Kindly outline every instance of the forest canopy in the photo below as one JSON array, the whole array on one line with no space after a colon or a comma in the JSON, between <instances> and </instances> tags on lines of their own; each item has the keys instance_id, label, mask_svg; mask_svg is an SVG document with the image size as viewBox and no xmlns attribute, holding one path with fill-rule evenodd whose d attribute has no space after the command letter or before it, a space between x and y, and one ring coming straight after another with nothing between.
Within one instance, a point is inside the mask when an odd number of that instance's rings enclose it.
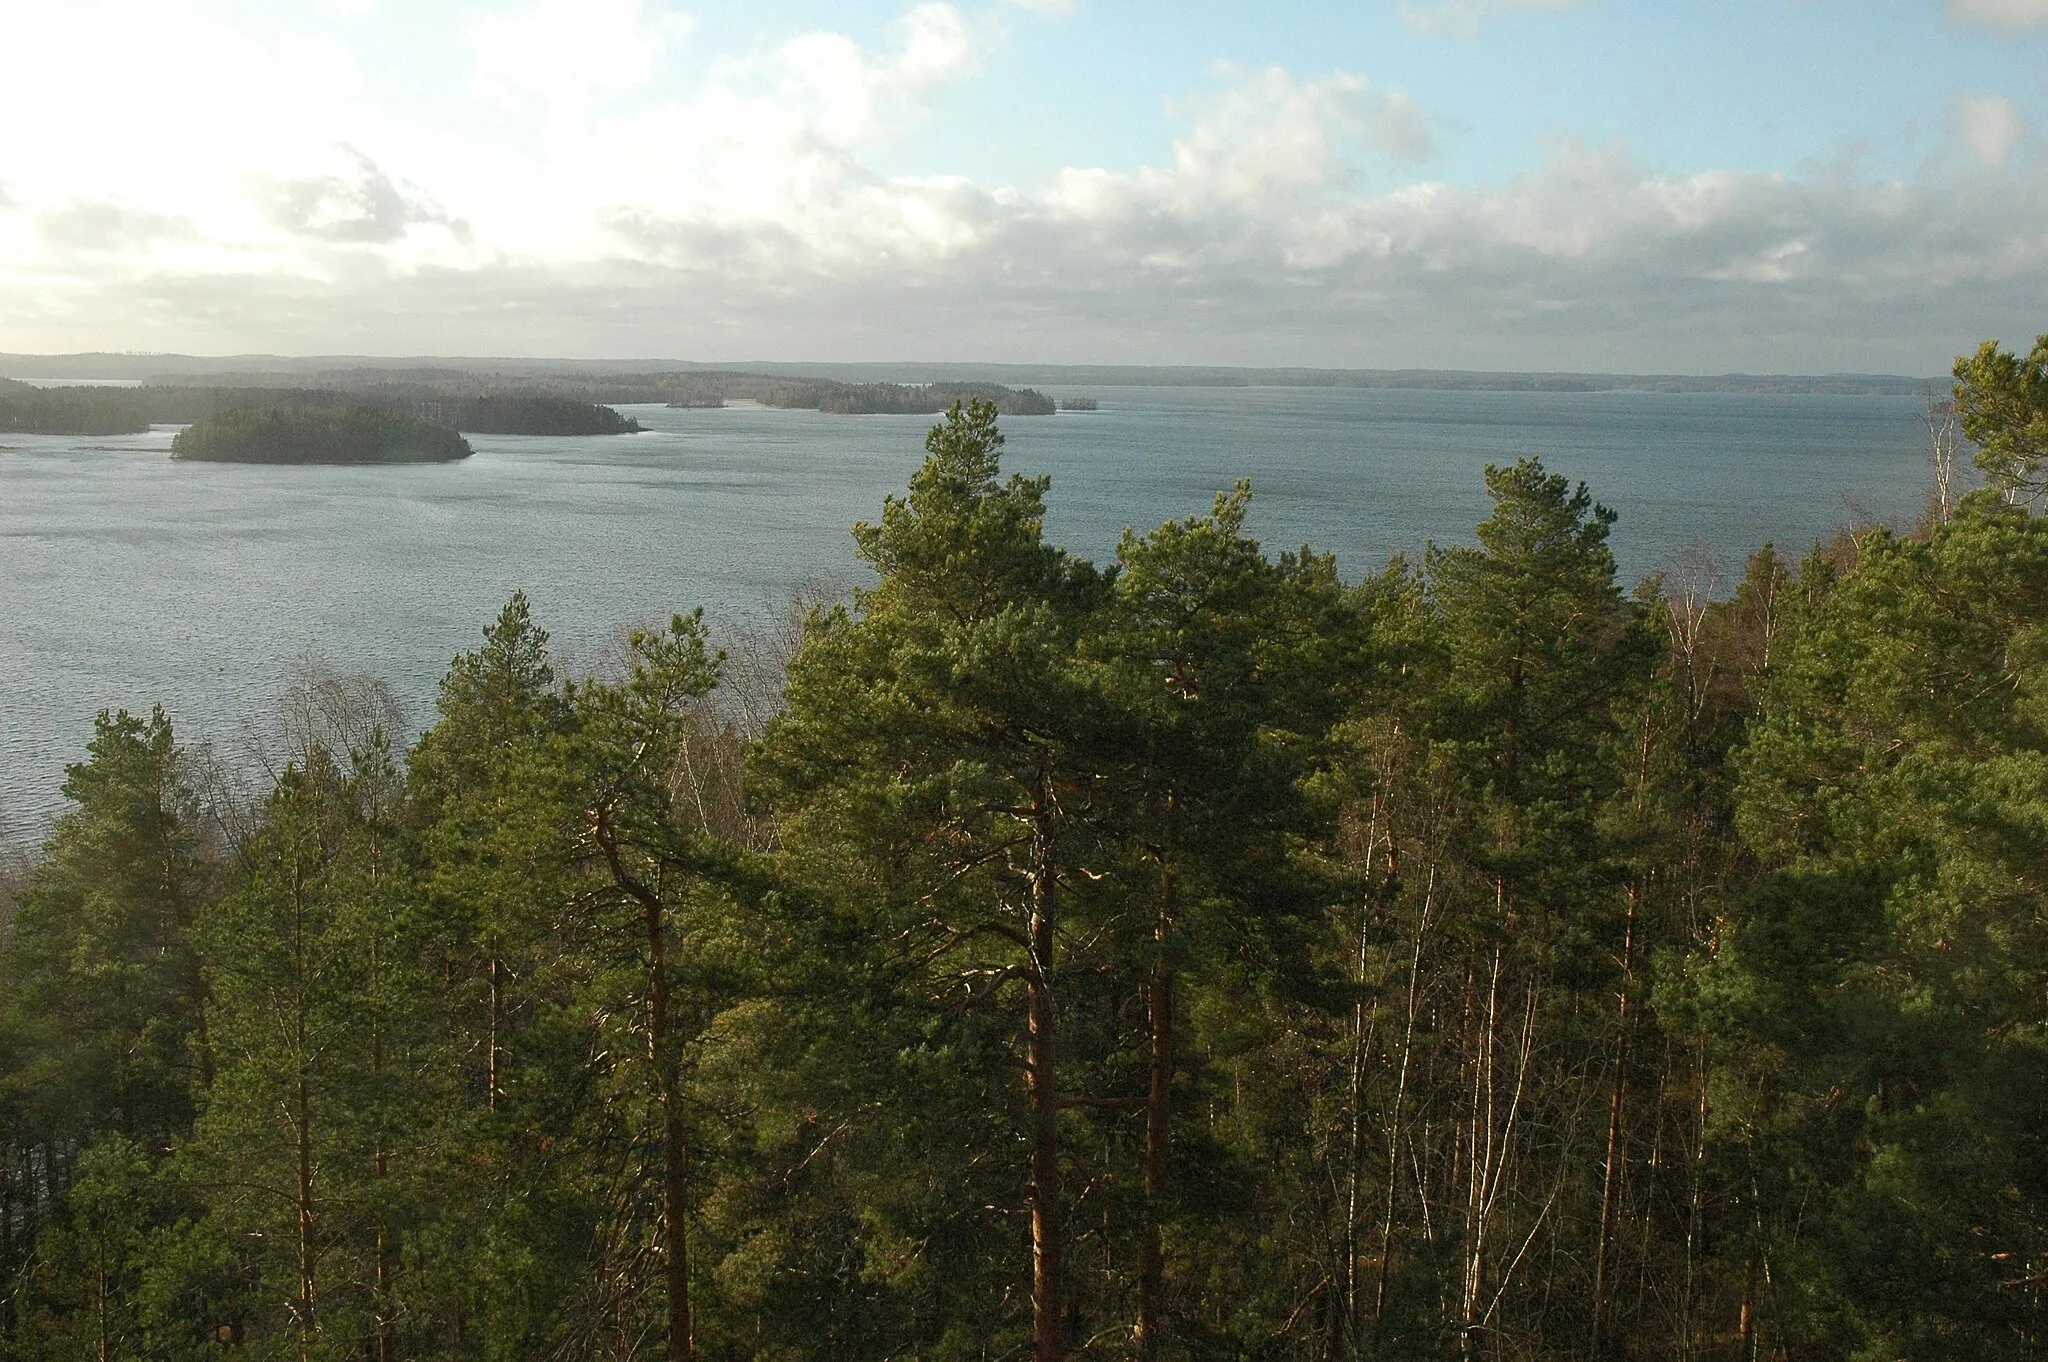
<instances>
[{"instance_id":1,"label":"forest canopy","mask_svg":"<svg viewBox=\"0 0 2048 1362\"><path fill-rule=\"evenodd\" d=\"M783 653L679 613L598 674L566 676L522 593L452 663L416 740L375 677L304 673L280 704L277 774L254 805L234 801L164 714L102 713L64 788L69 808L9 894L0 944L0 1355L13 1358L735 1358L1784 1359L2023 1362L2048 1350L2048 708L2048 521L2033 512L2024 467L2036 388L1994 348L1956 394L1995 486L1937 506L1918 530L1847 533L1793 561L1762 545L1727 591L1703 562L1625 588L1609 547L1618 517L1536 458L1486 469L1492 509L1474 538L1348 583L1313 549L1270 554L1250 534L1246 484L1089 562L1044 539L1047 479L1006 472L997 411L961 403L934 425L907 488L852 531L873 585L809 611Z\"/></svg>"},{"instance_id":2,"label":"forest canopy","mask_svg":"<svg viewBox=\"0 0 2048 1362\"><path fill-rule=\"evenodd\" d=\"M389 464L451 461L469 457L473 450L454 428L437 422L362 406L280 406L236 408L210 415L178 432L172 442L173 459L250 463L321 464Z\"/></svg>"}]
</instances>

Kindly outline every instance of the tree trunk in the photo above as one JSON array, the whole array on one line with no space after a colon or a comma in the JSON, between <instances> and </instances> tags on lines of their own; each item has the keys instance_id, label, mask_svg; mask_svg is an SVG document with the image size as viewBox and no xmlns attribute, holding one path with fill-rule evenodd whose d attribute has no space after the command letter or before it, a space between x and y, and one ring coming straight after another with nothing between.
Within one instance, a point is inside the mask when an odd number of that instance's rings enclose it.
<instances>
[{"instance_id":1,"label":"tree trunk","mask_svg":"<svg viewBox=\"0 0 2048 1362\"><path fill-rule=\"evenodd\" d=\"M14 1266L14 1217L18 1193L16 1183L17 1149L11 1136L0 1144L0 1274L11 1277ZM7 1297L0 1297L0 1338L7 1337L13 1321L10 1292Z\"/></svg>"},{"instance_id":2,"label":"tree trunk","mask_svg":"<svg viewBox=\"0 0 2048 1362\"><path fill-rule=\"evenodd\" d=\"M1460 1354L1468 1360L1477 1357L1489 1221L1489 1191L1499 1172L1495 1165L1495 1110L1499 988L1501 968L1501 949L1495 947L1476 1053L1472 1058L1472 1082L1469 1107L1468 1160L1461 1293Z\"/></svg>"},{"instance_id":3,"label":"tree trunk","mask_svg":"<svg viewBox=\"0 0 2048 1362\"><path fill-rule=\"evenodd\" d=\"M1687 1152L1688 1165L1687 1214L1683 1289L1680 1294L1680 1317L1684 1362L1690 1362L1696 1351L1697 1325L1695 1315L1698 1269L1704 1241L1706 1132L1708 1112L1707 1071L1705 1040L1702 1035L1689 1049L1690 1077L1695 1093L1689 1112L1692 1124Z\"/></svg>"},{"instance_id":4,"label":"tree trunk","mask_svg":"<svg viewBox=\"0 0 2048 1362\"><path fill-rule=\"evenodd\" d=\"M1436 887L1437 867L1432 859L1412 951L1406 994L1403 1042L1392 1111L1389 1120L1387 1176L1380 1240L1380 1258L1374 1306L1375 1328L1384 1316L1389 1285L1398 1175L1401 1125L1409 1085L1419 1011L1420 965Z\"/></svg>"},{"instance_id":5,"label":"tree trunk","mask_svg":"<svg viewBox=\"0 0 2048 1362\"><path fill-rule=\"evenodd\" d=\"M1344 1353L1356 1357L1359 1352L1359 1246L1358 1239L1364 1146L1364 1112L1367 1029L1363 997L1371 908L1370 903L1361 905L1355 939L1352 981L1359 994L1354 1002L1350 1083L1343 1252L1341 1329ZM1362 864L1364 877L1370 883L1379 834L1381 800L1375 795Z\"/></svg>"},{"instance_id":6,"label":"tree trunk","mask_svg":"<svg viewBox=\"0 0 2048 1362\"><path fill-rule=\"evenodd\" d=\"M96 1320L98 1341L97 1352L98 1362L111 1362L113 1358L109 1311L109 1290L107 1281L105 1232L103 1226L96 1237L95 1296Z\"/></svg>"},{"instance_id":7,"label":"tree trunk","mask_svg":"<svg viewBox=\"0 0 2048 1362\"><path fill-rule=\"evenodd\" d=\"M1635 937L1640 894L1638 886L1632 883L1628 889L1622 960L1623 981L1618 1006L1618 1030L1614 1057L1601 1206L1594 1265L1594 1280L1590 1306L1590 1353L1595 1360L1603 1354L1603 1317L1608 1281L1608 1265L1620 1174L1630 1033Z\"/></svg>"},{"instance_id":8,"label":"tree trunk","mask_svg":"<svg viewBox=\"0 0 2048 1362\"><path fill-rule=\"evenodd\" d=\"M1147 1120L1144 1172L1145 1222L1139 1261L1138 1314L1134 1333L1141 1362L1155 1362L1160 1348L1160 1314L1164 1269L1161 1221L1171 1117L1171 1087L1174 1070L1174 975L1168 959L1168 943L1174 920L1176 887L1170 849L1163 860L1160 906L1155 931L1156 950L1153 975L1148 992L1148 1021L1151 1034L1150 1077L1146 1106Z\"/></svg>"},{"instance_id":9,"label":"tree trunk","mask_svg":"<svg viewBox=\"0 0 2048 1362\"><path fill-rule=\"evenodd\" d=\"M663 1119L662 1224L668 1327L668 1362L694 1362L693 1319L690 1300L687 1225L688 1193L687 1145L681 1112L678 1067L670 1039L670 1004L665 958L665 914L660 896L626 869L607 810L594 811L592 835L617 885L642 908L646 947L649 1013L648 1054Z\"/></svg>"},{"instance_id":10,"label":"tree trunk","mask_svg":"<svg viewBox=\"0 0 2048 1362\"><path fill-rule=\"evenodd\" d=\"M374 1326L376 1362L396 1362L394 1284L390 1228L385 1208L383 1185L389 1175L389 1161L380 1111L379 1127L373 1156L375 1176L379 1189L375 1252L375 1283L376 1305L373 1322ZM372 1072L381 1076L384 1070L383 1034L380 1022L372 1020Z\"/></svg>"},{"instance_id":11,"label":"tree trunk","mask_svg":"<svg viewBox=\"0 0 2048 1362\"><path fill-rule=\"evenodd\" d=\"M1059 1165L1058 1101L1055 1080L1055 1019L1052 996L1057 904L1051 830L1052 814L1042 773L1035 789L1030 880L1030 949L1027 1069L1031 1110L1032 1147L1030 1203L1033 1256L1032 1293L1035 1362L1061 1362L1065 1355Z\"/></svg>"},{"instance_id":12,"label":"tree trunk","mask_svg":"<svg viewBox=\"0 0 2048 1362\"><path fill-rule=\"evenodd\" d=\"M295 1204L297 1213L298 1347L300 1362L309 1362L317 1323L314 1183L312 1159L312 1125L309 1069L312 1063L308 1017L312 970L305 945L308 933L306 891L301 870L295 866L293 883L295 1003L294 1040L297 1071L293 1117L296 1164Z\"/></svg>"},{"instance_id":13,"label":"tree trunk","mask_svg":"<svg viewBox=\"0 0 2048 1362\"><path fill-rule=\"evenodd\" d=\"M309 1084L302 1070L297 1083L295 1122L297 1165L296 1205L297 1211L299 1350L300 1362L307 1362L316 1325L315 1237ZM301 1022L301 1044L305 1039Z\"/></svg>"},{"instance_id":14,"label":"tree trunk","mask_svg":"<svg viewBox=\"0 0 2048 1362\"><path fill-rule=\"evenodd\" d=\"M497 1109L502 1080L501 1061L501 1033L504 999L502 960L494 953L488 965L489 999L487 1073L487 1109L493 1112Z\"/></svg>"},{"instance_id":15,"label":"tree trunk","mask_svg":"<svg viewBox=\"0 0 2048 1362\"><path fill-rule=\"evenodd\" d=\"M694 1357L693 1321L689 1296L687 1236L687 1150L681 1116L676 1069L669 1038L669 1005L665 963L663 914L658 898L650 894L644 901L649 963L650 1005L649 1049L656 1070L663 1120L662 1220L665 1240L664 1268L669 1310L669 1362L691 1362Z\"/></svg>"},{"instance_id":16,"label":"tree trunk","mask_svg":"<svg viewBox=\"0 0 2048 1362\"><path fill-rule=\"evenodd\" d=\"M189 985L191 991L195 1030L194 1044L197 1052L202 1090L211 1090L215 1077L215 1066L210 1040L206 1002L207 994L203 964L192 952ZM181 948L191 953L191 914L174 865L168 858L162 863L162 888L170 904L173 921Z\"/></svg>"},{"instance_id":17,"label":"tree trunk","mask_svg":"<svg viewBox=\"0 0 2048 1362\"><path fill-rule=\"evenodd\" d=\"M211 1090L215 1077L215 1064L210 1038L206 1000L206 988L203 970L195 970L195 1002L196 1046L198 1053L202 1090Z\"/></svg>"},{"instance_id":18,"label":"tree trunk","mask_svg":"<svg viewBox=\"0 0 2048 1362\"><path fill-rule=\"evenodd\" d=\"M1755 1307L1756 1263L1753 1254L1745 1261L1742 1297L1740 1302L1738 1323L1739 1351L1738 1355L1742 1362L1754 1362L1756 1355L1756 1326Z\"/></svg>"}]
</instances>

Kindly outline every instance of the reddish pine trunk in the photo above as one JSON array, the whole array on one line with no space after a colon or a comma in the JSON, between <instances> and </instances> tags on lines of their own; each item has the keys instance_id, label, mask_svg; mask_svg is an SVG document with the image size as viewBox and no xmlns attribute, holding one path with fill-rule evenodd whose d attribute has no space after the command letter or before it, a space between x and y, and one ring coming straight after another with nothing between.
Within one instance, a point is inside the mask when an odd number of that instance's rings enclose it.
<instances>
[{"instance_id":1,"label":"reddish pine trunk","mask_svg":"<svg viewBox=\"0 0 2048 1362\"><path fill-rule=\"evenodd\" d=\"M1753 1362L1756 1356L1756 1320L1755 1307L1756 1265L1754 1258L1745 1261L1743 1290L1739 1310L1738 1332L1739 1336L1739 1357L1742 1362Z\"/></svg>"}]
</instances>

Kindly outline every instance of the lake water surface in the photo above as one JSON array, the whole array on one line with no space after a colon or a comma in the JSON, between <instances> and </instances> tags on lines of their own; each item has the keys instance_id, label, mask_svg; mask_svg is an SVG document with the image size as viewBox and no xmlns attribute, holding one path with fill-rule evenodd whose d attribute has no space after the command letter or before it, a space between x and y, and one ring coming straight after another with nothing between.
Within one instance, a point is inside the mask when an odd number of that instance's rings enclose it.
<instances>
[{"instance_id":1,"label":"lake water surface","mask_svg":"<svg viewBox=\"0 0 2048 1362\"><path fill-rule=\"evenodd\" d=\"M594 656L625 626L700 604L724 624L779 616L794 593L861 582L848 531L916 468L930 417L834 416L748 407L685 411L633 406L645 434L578 439L470 436L477 455L458 464L392 468L272 467L171 462L171 428L114 439L0 435L0 836L38 837L58 810L63 765L80 757L97 709L164 705L187 740L210 739L226 752L267 721L293 663L316 653L338 668L383 674L422 724L450 656L470 645L516 587L571 659ZM1280 389L1091 388L1101 411L1006 420L1008 470L1052 474L1048 534L1088 557L1109 558L1122 529L1201 512L1239 476L1254 480L1253 528L1272 551L1306 542L1334 553L1351 579L1430 542L1465 542L1486 510L1482 466L1536 453L1621 513L1612 542L1630 581L1700 544L1739 571L1744 554L1768 539L1794 552L1847 521L1913 518L1929 487L1915 397L1473 393Z\"/></svg>"}]
</instances>

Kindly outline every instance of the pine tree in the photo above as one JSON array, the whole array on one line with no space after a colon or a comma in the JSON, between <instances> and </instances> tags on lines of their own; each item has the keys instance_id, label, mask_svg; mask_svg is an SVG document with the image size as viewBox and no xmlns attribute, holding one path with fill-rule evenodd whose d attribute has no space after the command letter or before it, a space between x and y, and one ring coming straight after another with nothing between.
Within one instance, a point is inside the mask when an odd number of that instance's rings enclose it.
<instances>
[{"instance_id":1,"label":"pine tree","mask_svg":"<svg viewBox=\"0 0 2048 1362\"><path fill-rule=\"evenodd\" d=\"M927 440L928 457L903 499L890 498L879 523L856 526L856 545L881 580L858 596L858 616L839 610L817 614L790 669L787 711L766 736L758 768L789 819L789 839L811 856L843 858L847 877L863 882L873 935L919 961L928 987L970 1003L1007 998L1022 984L1022 1067L1028 1099L1031 1336L1039 1362L1064 1357L1070 1320L1064 1278L1062 1018L1072 1015L1062 947L1085 900L1083 868L1103 765L1094 736L1101 706L1075 663L1077 640L1096 627L1105 597L1102 575L1042 541L1044 479L998 479L1001 438L992 406L956 406Z\"/></svg>"}]
</instances>

